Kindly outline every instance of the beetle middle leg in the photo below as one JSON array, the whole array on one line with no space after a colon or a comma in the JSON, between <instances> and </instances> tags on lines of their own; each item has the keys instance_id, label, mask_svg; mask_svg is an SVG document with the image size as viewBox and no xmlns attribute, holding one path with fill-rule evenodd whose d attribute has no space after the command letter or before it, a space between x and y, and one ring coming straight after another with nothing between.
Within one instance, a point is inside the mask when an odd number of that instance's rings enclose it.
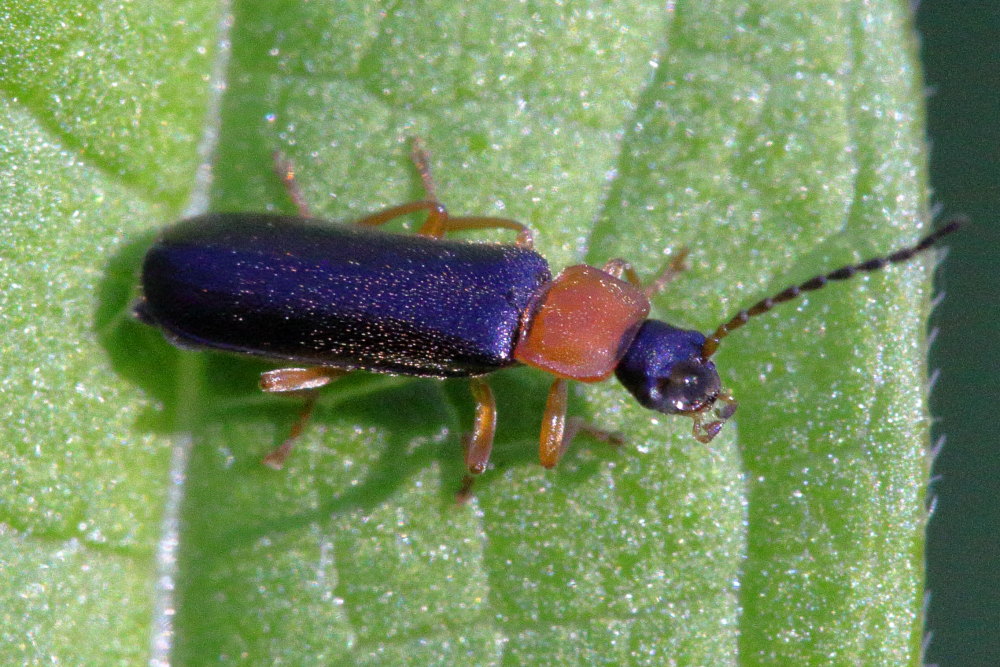
<instances>
[{"instance_id":1,"label":"beetle middle leg","mask_svg":"<svg viewBox=\"0 0 1000 667\"><path fill-rule=\"evenodd\" d=\"M380 226L405 215L421 211L427 211L427 221L417 230L418 235L442 238L446 232L468 229L503 228L518 231L516 245L529 249L533 247L533 235L528 227L515 221L503 218L485 217L451 217L443 204L433 200L421 200L390 207L356 220L355 224L363 226Z\"/></svg>"},{"instance_id":2,"label":"beetle middle leg","mask_svg":"<svg viewBox=\"0 0 1000 667\"><path fill-rule=\"evenodd\" d=\"M437 200L436 189L429 167L429 155L420 139L414 139L412 157L428 198L387 208L356 220L355 224L363 226L379 226L411 213L427 211L427 218L417 231L418 235L442 238L447 232L472 229L509 229L517 232L515 245L529 249L533 249L533 234L529 227L512 219L486 216L450 216L445 206ZM275 172L281 180L299 215L303 217L311 217L310 210L295 178L295 170L291 162L276 150L273 154Z\"/></svg>"},{"instance_id":3,"label":"beetle middle leg","mask_svg":"<svg viewBox=\"0 0 1000 667\"><path fill-rule=\"evenodd\" d=\"M528 249L533 248L533 233L527 226L511 219L487 216L472 216L450 217L444 207L439 204L439 211L430 211L427 220L418 233L434 237L441 237L448 232L471 229L488 229L495 228L510 229L518 232L515 244ZM439 203L436 186L430 167L430 156L422 139L414 137L412 141L411 158L420 177L428 202Z\"/></svg>"},{"instance_id":4,"label":"beetle middle leg","mask_svg":"<svg viewBox=\"0 0 1000 667\"><path fill-rule=\"evenodd\" d=\"M263 458L262 463L274 469L281 469L292 450L295 442L301 434L314 409L318 396L318 389L348 373L347 370L325 367L316 367L312 368L284 368L261 373L260 388L267 393L279 393L304 395L305 401L304 405L292 427L289 434L282 443Z\"/></svg>"},{"instance_id":5,"label":"beetle middle leg","mask_svg":"<svg viewBox=\"0 0 1000 667\"><path fill-rule=\"evenodd\" d=\"M441 237L448 226L450 218L446 208L436 200L432 182L425 166L417 165L429 197L425 200L415 201L387 208L356 220L354 224L365 226L379 226L411 213L422 211L426 211L429 216L417 234ZM274 171L280 179L299 215L305 218L311 217L311 212L295 176L296 171L291 161L278 150L272 153ZM509 220L520 231L524 226Z\"/></svg>"},{"instance_id":6,"label":"beetle middle leg","mask_svg":"<svg viewBox=\"0 0 1000 667\"><path fill-rule=\"evenodd\" d=\"M494 395L487 381L479 376L470 379L470 388L476 404L476 411L473 432L463 439L464 457L467 472L456 498L460 505L469 499L474 481L487 467L493 444L496 425L496 409Z\"/></svg>"}]
</instances>

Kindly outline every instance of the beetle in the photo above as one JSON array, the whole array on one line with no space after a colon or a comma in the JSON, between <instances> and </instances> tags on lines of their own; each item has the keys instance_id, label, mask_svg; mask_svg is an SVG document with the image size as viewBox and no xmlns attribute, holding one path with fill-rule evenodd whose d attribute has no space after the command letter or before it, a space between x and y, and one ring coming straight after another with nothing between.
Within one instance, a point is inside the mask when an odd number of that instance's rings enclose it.
<instances>
[{"instance_id":1,"label":"beetle","mask_svg":"<svg viewBox=\"0 0 1000 667\"><path fill-rule=\"evenodd\" d=\"M344 226L313 219L296 184L291 166L276 155L277 170L299 212L297 216L262 213L209 213L184 220L166 229L146 254L142 269L142 294L134 310L139 319L161 329L169 341L181 347L214 349L299 365L263 372L259 386L267 393L305 393L306 402L288 437L263 462L280 469L314 407L318 389L351 371L441 378L468 377L476 408L473 429L463 443L466 474L458 498L467 499L473 480L488 467L496 423L495 400L485 375L521 363L554 375L542 420L539 459L545 468L555 467L576 432L582 430L615 445L621 438L566 415L568 381L592 383L615 377L646 409L692 417L694 439L708 444L735 412L738 404L723 386L712 358L724 336L776 305L836 281L908 260L960 226L955 220L910 247L818 276L762 300L723 323L709 335L648 318L651 298L683 268L683 250L657 278L644 287L629 262L613 258L601 268L584 265L569 266L553 278L546 260L534 250L531 230L514 220L490 217L453 217L437 199L427 154L420 141L414 141L413 159L427 194L426 199L391 207ZM518 232L514 244L478 243L443 238L449 231L502 227ZM428 214L415 236L378 230L378 226L417 211Z\"/></svg>"}]
</instances>

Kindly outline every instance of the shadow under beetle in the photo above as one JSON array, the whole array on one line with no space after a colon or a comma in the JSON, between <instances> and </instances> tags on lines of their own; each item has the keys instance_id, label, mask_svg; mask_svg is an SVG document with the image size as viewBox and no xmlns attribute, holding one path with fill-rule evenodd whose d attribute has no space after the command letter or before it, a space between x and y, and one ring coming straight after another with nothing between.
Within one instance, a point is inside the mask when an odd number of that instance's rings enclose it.
<instances>
[{"instance_id":1,"label":"shadow under beetle","mask_svg":"<svg viewBox=\"0 0 1000 667\"><path fill-rule=\"evenodd\" d=\"M546 260L534 250L531 230L516 221L490 217L452 217L436 198L427 155L419 141L414 141L413 157L428 198L392 207L343 226L311 219L290 166L277 158L278 171L299 211L299 216L252 213L211 213L184 220L166 229L147 253L142 267L142 295L134 310L140 319L161 329L169 341L181 347L216 349L303 365L264 372L259 386L267 393L302 392L306 403L288 438L263 461L280 469L311 413L320 387L353 370L411 376L468 377L476 406L473 431L464 442L466 475L458 500L467 498L473 481L488 465L496 424L495 401L485 375L521 363L554 374L542 420L539 455L542 466L554 467L577 432L583 430L614 445L619 438L567 415L567 381L599 382L614 374L642 406L667 414L682 414L693 418L693 436L704 444L714 439L738 405L724 388L712 359L723 337L757 315L829 282L908 260L960 226L955 220L912 246L808 280L762 300L722 324L709 336L648 318L651 298L682 269L684 251L649 285L643 286L629 262L613 258L601 268L573 265L552 278ZM443 239L448 231L501 227L518 232L515 244L476 243ZM423 210L428 217L415 236L373 229L404 215Z\"/></svg>"}]
</instances>

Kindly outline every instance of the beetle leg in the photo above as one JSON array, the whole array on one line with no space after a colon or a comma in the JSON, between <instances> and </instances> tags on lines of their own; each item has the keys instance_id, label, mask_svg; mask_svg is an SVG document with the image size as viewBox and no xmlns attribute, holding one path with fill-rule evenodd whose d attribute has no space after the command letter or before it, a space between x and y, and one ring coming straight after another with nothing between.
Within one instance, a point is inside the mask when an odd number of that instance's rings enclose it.
<instances>
[{"instance_id":1,"label":"beetle leg","mask_svg":"<svg viewBox=\"0 0 1000 667\"><path fill-rule=\"evenodd\" d=\"M616 258L610 260L602 267L603 271L619 279L623 277L632 284L643 289L647 298L654 296L663 290L667 284L677 277L686 267L685 261L689 251L683 246L664 268L648 284L644 286L633 266L624 259Z\"/></svg>"},{"instance_id":2,"label":"beetle leg","mask_svg":"<svg viewBox=\"0 0 1000 667\"><path fill-rule=\"evenodd\" d=\"M417 233L421 235L437 238L443 237L447 230L449 217L445 208L438 201L435 185L430 166L430 157L422 140L419 136L414 136L411 145L411 158L420 177L428 201L437 204L437 208L428 208L428 218Z\"/></svg>"},{"instance_id":3,"label":"beetle leg","mask_svg":"<svg viewBox=\"0 0 1000 667\"><path fill-rule=\"evenodd\" d=\"M430 158L429 153L422 139L418 136L413 136L411 144L411 158L420 177L428 199L437 201L436 188L430 168Z\"/></svg>"},{"instance_id":4,"label":"beetle leg","mask_svg":"<svg viewBox=\"0 0 1000 667\"><path fill-rule=\"evenodd\" d=\"M533 233L526 225L510 219L480 216L470 217L450 217L444 205L437 201L436 188L430 169L429 155L421 140L415 136L413 143L412 158L418 172L427 195L426 199L387 208L357 220L355 224L366 226L379 226L402 216L419 211L427 211L427 218L418 231L419 235L441 238L449 231L495 228L511 229L518 232L515 243L518 247L533 249ZM295 166L280 152L273 152L274 169L301 217L312 217L308 205L295 178Z\"/></svg>"},{"instance_id":5,"label":"beetle leg","mask_svg":"<svg viewBox=\"0 0 1000 667\"><path fill-rule=\"evenodd\" d=\"M342 369L322 367L313 368L292 368L278 369L262 373L260 381L261 390L270 393L300 393L304 395L305 402L288 435L282 443L263 458L262 463L274 469L281 469L312 413L318 396L318 389L349 372Z\"/></svg>"},{"instance_id":6,"label":"beetle leg","mask_svg":"<svg viewBox=\"0 0 1000 667\"><path fill-rule=\"evenodd\" d=\"M583 432L589 435L589 436L615 448L622 446L626 442L620 433L610 431L593 426L580 417L568 417L565 431L563 444L560 456L564 453L575 437L578 433Z\"/></svg>"},{"instance_id":7,"label":"beetle leg","mask_svg":"<svg viewBox=\"0 0 1000 667\"><path fill-rule=\"evenodd\" d=\"M429 200L421 200L390 207L356 220L354 224L365 226L379 226L402 216L419 211L428 211L428 216L427 220L417 233L423 235L440 237L444 233L435 233L433 229L429 232L424 230L433 221L432 227L444 229L444 222L448 217L447 211L443 204Z\"/></svg>"},{"instance_id":8,"label":"beetle leg","mask_svg":"<svg viewBox=\"0 0 1000 667\"><path fill-rule=\"evenodd\" d=\"M687 269L686 260L690 251L686 246L682 246L655 278L643 289L648 299L659 293L681 273Z\"/></svg>"},{"instance_id":9,"label":"beetle leg","mask_svg":"<svg viewBox=\"0 0 1000 667\"><path fill-rule=\"evenodd\" d=\"M476 411L473 432L463 441L465 463L468 472L457 495L457 501L462 504L469 498L474 479L485 470L488 464L494 439L496 423L496 407L493 393L485 378L471 378L470 387L476 406Z\"/></svg>"},{"instance_id":10,"label":"beetle leg","mask_svg":"<svg viewBox=\"0 0 1000 667\"><path fill-rule=\"evenodd\" d=\"M469 229L502 228L518 231L516 245L530 249L533 247L533 234L528 227L513 220L491 217L450 217L444 205L433 200L420 200L391 207L356 220L354 224L365 226L378 226L408 214L424 210L428 212L427 219L417 232L418 235L440 238L450 231Z\"/></svg>"},{"instance_id":11,"label":"beetle leg","mask_svg":"<svg viewBox=\"0 0 1000 667\"><path fill-rule=\"evenodd\" d=\"M530 228L513 220L491 217L450 217L444 205L438 202L429 200L422 200L391 207L356 220L355 224L366 226L378 226L405 215L424 210L428 212L427 220L418 230L418 235L442 238L446 232L468 229L503 228L518 231L516 245L530 249L533 247L533 235Z\"/></svg>"},{"instance_id":12,"label":"beetle leg","mask_svg":"<svg viewBox=\"0 0 1000 667\"><path fill-rule=\"evenodd\" d=\"M272 155L274 168L275 172L282 181L288 195L295 206L300 216L306 218L311 217L310 211L307 203L295 178L295 172L294 167L290 161L279 151L274 151Z\"/></svg>"},{"instance_id":13,"label":"beetle leg","mask_svg":"<svg viewBox=\"0 0 1000 667\"><path fill-rule=\"evenodd\" d=\"M439 237L443 236L448 216L446 208L436 200L429 172L426 172L426 164L417 163L426 189L429 183L428 199L390 207L357 220L355 224L366 226L378 226L405 215L419 211L428 211L428 217L418 234ZM273 154L275 172L282 181L289 196L301 217L311 217L309 208L295 178L295 169L291 162L276 150Z\"/></svg>"},{"instance_id":14,"label":"beetle leg","mask_svg":"<svg viewBox=\"0 0 1000 667\"><path fill-rule=\"evenodd\" d=\"M630 283L638 287L642 287L641 281L633 266L626 260L619 258L612 258L602 267L602 271L619 279L623 277Z\"/></svg>"},{"instance_id":15,"label":"beetle leg","mask_svg":"<svg viewBox=\"0 0 1000 667\"><path fill-rule=\"evenodd\" d=\"M260 383L260 388L267 393L282 393L317 389L350 372L343 369L327 367L313 367L311 368L285 368L268 371L261 374Z\"/></svg>"},{"instance_id":16,"label":"beetle leg","mask_svg":"<svg viewBox=\"0 0 1000 667\"><path fill-rule=\"evenodd\" d=\"M473 431L468 441L465 454L465 463L470 474L475 475L481 474L487 467L493 443L496 424L496 408L493 392L485 379L479 378L473 378L469 384L476 404L476 413Z\"/></svg>"},{"instance_id":17,"label":"beetle leg","mask_svg":"<svg viewBox=\"0 0 1000 667\"><path fill-rule=\"evenodd\" d=\"M450 231L473 229L501 228L514 230L518 232L515 244L520 247L533 249L533 233L526 225L509 219L485 216L463 217L450 217L442 207L440 211L431 211L427 221L419 233L425 235L439 237ZM437 202L436 187L430 168L430 156L422 139L415 136L412 140L411 158L420 177L428 200Z\"/></svg>"},{"instance_id":18,"label":"beetle leg","mask_svg":"<svg viewBox=\"0 0 1000 667\"><path fill-rule=\"evenodd\" d=\"M282 469L294 446L295 442L301 434L314 409L318 396L318 390L308 390L306 394L304 405L285 440L281 444L266 455L261 462L272 469L278 470Z\"/></svg>"},{"instance_id":19,"label":"beetle leg","mask_svg":"<svg viewBox=\"0 0 1000 667\"><path fill-rule=\"evenodd\" d=\"M542 423L540 439L540 460L542 467L551 468L557 464L579 432L583 432L615 448L625 443L621 435L592 426L580 417L566 417L568 380L559 377L553 383L549 391Z\"/></svg>"},{"instance_id":20,"label":"beetle leg","mask_svg":"<svg viewBox=\"0 0 1000 667\"><path fill-rule=\"evenodd\" d=\"M543 414L540 441L539 456L541 465L546 468L552 468L557 464L568 444L565 444L568 381L563 378L557 378L552 384L548 393L545 410Z\"/></svg>"},{"instance_id":21,"label":"beetle leg","mask_svg":"<svg viewBox=\"0 0 1000 667\"><path fill-rule=\"evenodd\" d=\"M510 219L494 217L474 216L464 216L460 217L450 217L445 220L444 227L445 232L469 229L479 229L498 228L514 230L518 232L515 243L518 247L533 249L534 245L533 233L531 229L525 225Z\"/></svg>"}]
</instances>

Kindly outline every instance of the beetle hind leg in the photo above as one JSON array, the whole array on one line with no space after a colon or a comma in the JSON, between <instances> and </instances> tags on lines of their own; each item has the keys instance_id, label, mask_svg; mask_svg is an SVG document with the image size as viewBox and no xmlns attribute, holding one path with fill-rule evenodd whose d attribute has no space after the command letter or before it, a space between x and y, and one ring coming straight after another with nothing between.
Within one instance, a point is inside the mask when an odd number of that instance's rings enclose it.
<instances>
[{"instance_id":1,"label":"beetle hind leg","mask_svg":"<svg viewBox=\"0 0 1000 667\"><path fill-rule=\"evenodd\" d=\"M436 187L431 171L430 164L430 155L423 140L418 136L414 136L411 140L411 159L421 179L422 184L428 199L437 202Z\"/></svg>"},{"instance_id":2,"label":"beetle hind leg","mask_svg":"<svg viewBox=\"0 0 1000 667\"><path fill-rule=\"evenodd\" d=\"M287 194L295 206L299 215L305 218L311 217L310 209L307 203L299 185L295 178L295 170L293 164L284 154L279 151L272 152L273 167L275 172L281 180Z\"/></svg>"},{"instance_id":3,"label":"beetle hind leg","mask_svg":"<svg viewBox=\"0 0 1000 667\"><path fill-rule=\"evenodd\" d=\"M304 405L285 440L261 460L263 464L274 469L281 469L293 449L295 442L301 434L313 411L318 397L318 389L349 372L345 370L333 368L318 367L314 368L284 368L261 373L260 386L264 392L303 395L305 399Z\"/></svg>"},{"instance_id":4,"label":"beetle hind leg","mask_svg":"<svg viewBox=\"0 0 1000 667\"><path fill-rule=\"evenodd\" d=\"M307 390L304 405L285 440L276 448L271 451L261 460L262 464L276 470L282 469L296 442L303 430L314 409L318 396L318 390Z\"/></svg>"},{"instance_id":5,"label":"beetle hind leg","mask_svg":"<svg viewBox=\"0 0 1000 667\"><path fill-rule=\"evenodd\" d=\"M261 374L260 383L261 390L267 393L282 393L299 392L321 388L334 380L347 374L349 371L337 368L321 367L313 367L311 368L284 368L267 371Z\"/></svg>"}]
</instances>

